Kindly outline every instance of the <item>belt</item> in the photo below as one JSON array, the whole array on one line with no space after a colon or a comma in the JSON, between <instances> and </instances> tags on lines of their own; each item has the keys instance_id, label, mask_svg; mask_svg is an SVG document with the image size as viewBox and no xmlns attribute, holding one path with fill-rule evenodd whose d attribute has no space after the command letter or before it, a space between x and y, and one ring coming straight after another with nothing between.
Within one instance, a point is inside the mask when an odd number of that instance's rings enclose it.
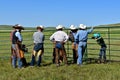
<instances>
[{"instance_id":1,"label":"belt","mask_svg":"<svg viewBox=\"0 0 120 80\"><path fill-rule=\"evenodd\" d=\"M62 41L54 41L57 43L62 43Z\"/></svg>"},{"instance_id":2,"label":"belt","mask_svg":"<svg viewBox=\"0 0 120 80\"><path fill-rule=\"evenodd\" d=\"M44 44L42 43L34 43L35 45L40 44Z\"/></svg>"},{"instance_id":3,"label":"belt","mask_svg":"<svg viewBox=\"0 0 120 80\"><path fill-rule=\"evenodd\" d=\"M86 41L78 41L81 42L88 42Z\"/></svg>"}]
</instances>

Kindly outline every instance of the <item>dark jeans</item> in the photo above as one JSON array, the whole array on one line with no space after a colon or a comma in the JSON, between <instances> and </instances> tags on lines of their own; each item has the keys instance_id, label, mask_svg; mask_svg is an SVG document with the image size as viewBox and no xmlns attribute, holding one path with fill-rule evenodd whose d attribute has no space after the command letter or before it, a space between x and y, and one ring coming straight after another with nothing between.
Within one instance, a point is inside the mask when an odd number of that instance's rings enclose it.
<instances>
[{"instance_id":1,"label":"dark jeans","mask_svg":"<svg viewBox=\"0 0 120 80\"><path fill-rule=\"evenodd\" d=\"M99 55L99 59L102 60L102 58L105 62L106 58L106 47L101 47Z\"/></svg>"},{"instance_id":2,"label":"dark jeans","mask_svg":"<svg viewBox=\"0 0 120 80\"><path fill-rule=\"evenodd\" d=\"M36 64L35 56L33 55L32 54L32 59L30 65L33 66ZM40 66L41 60L41 56L39 56L37 62L37 66Z\"/></svg>"}]
</instances>

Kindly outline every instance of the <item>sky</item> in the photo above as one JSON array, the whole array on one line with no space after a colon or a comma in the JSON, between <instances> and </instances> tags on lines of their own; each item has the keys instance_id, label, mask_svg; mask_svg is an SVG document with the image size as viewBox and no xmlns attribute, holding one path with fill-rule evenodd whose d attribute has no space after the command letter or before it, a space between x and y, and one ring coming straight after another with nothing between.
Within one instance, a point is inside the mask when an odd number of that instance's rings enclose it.
<instances>
[{"instance_id":1,"label":"sky","mask_svg":"<svg viewBox=\"0 0 120 80\"><path fill-rule=\"evenodd\" d=\"M120 0L0 0L0 25L10 25L19 24L26 27L35 27L39 25L43 25L46 27L52 27L56 26L60 24L66 27L68 27L71 25L79 26L79 24L84 24L88 26L96 26L100 25L109 24L120 23Z\"/></svg>"}]
</instances>

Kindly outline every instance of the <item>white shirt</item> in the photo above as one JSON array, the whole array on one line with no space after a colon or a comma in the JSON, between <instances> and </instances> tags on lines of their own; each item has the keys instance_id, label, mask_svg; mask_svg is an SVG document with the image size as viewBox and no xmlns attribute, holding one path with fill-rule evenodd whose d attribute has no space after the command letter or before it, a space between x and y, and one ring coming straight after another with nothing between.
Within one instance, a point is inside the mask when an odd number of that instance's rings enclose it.
<instances>
[{"instance_id":1,"label":"white shirt","mask_svg":"<svg viewBox=\"0 0 120 80\"><path fill-rule=\"evenodd\" d=\"M17 40L22 41L22 37L20 32L17 31L15 34L15 36L19 39Z\"/></svg>"},{"instance_id":2,"label":"white shirt","mask_svg":"<svg viewBox=\"0 0 120 80\"><path fill-rule=\"evenodd\" d=\"M50 35L50 40L53 41L53 40L61 42L63 42L61 41L66 42L68 39L68 35L63 31L57 31L53 34L52 35L51 37Z\"/></svg>"}]
</instances>

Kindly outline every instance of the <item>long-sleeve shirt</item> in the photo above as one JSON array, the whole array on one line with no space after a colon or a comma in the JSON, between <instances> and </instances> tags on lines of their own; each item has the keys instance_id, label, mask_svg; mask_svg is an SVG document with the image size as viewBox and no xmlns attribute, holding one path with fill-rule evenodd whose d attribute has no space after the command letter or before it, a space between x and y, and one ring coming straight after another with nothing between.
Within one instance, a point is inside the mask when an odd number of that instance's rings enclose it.
<instances>
[{"instance_id":1,"label":"long-sleeve shirt","mask_svg":"<svg viewBox=\"0 0 120 80\"><path fill-rule=\"evenodd\" d=\"M15 35L18 39L18 41L22 42L22 37L21 33L17 31L15 34Z\"/></svg>"},{"instance_id":2,"label":"long-sleeve shirt","mask_svg":"<svg viewBox=\"0 0 120 80\"><path fill-rule=\"evenodd\" d=\"M76 43L83 42L87 42L88 37L89 36L87 35L93 31L93 28L92 28L88 30L79 30L76 35L75 38Z\"/></svg>"},{"instance_id":3,"label":"long-sleeve shirt","mask_svg":"<svg viewBox=\"0 0 120 80\"><path fill-rule=\"evenodd\" d=\"M107 47L105 43L103 38L101 37L96 39L97 43L102 47L100 48L104 47Z\"/></svg>"},{"instance_id":4,"label":"long-sleeve shirt","mask_svg":"<svg viewBox=\"0 0 120 80\"><path fill-rule=\"evenodd\" d=\"M34 31L33 37L34 43L44 43L44 38L45 38L43 33L39 31L35 32Z\"/></svg>"},{"instance_id":5,"label":"long-sleeve shirt","mask_svg":"<svg viewBox=\"0 0 120 80\"><path fill-rule=\"evenodd\" d=\"M51 37L50 35L50 40L52 41L55 40L53 41L66 42L68 39L68 35L63 31L56 31Z\"/></svg>"}]
</instances>

